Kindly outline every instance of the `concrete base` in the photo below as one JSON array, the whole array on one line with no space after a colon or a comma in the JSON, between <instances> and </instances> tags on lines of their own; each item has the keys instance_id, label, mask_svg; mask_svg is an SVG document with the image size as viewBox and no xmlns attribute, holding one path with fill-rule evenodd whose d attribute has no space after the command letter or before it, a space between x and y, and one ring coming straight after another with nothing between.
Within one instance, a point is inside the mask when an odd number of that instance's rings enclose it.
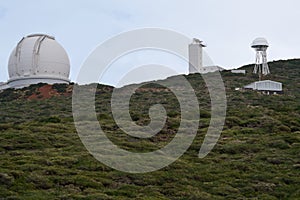
<instances>
[{"instance_id":1,"label":"concrete base","mask_svg":"<svg viewBox=\"0 0 300 200\"><path fill-rule=\"evenodd\" d=\"M27 78L23 77L25 78L10 79L7 83L7 84L9 87L10 88L20 88L27 87L33 84L43 83L52 84L69 84L70 80L61 78L57 78L43 77L30 77Z\"/></svg>"}]
</instances>

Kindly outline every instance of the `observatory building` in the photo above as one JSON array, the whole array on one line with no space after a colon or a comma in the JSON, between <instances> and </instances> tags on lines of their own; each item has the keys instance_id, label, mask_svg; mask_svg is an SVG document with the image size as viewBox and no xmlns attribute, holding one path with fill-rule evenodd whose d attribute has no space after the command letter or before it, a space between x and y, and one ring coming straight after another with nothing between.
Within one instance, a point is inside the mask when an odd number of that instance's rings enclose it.
<instances>
[{"instance_id":1,"label":"observatory building","mask_svg":"<svg viewBox=\"0 0 300 200\"><path fill-rule=\"evenodd\" d=\"M259 80L261 80L264 75L270 74L270 71L267 62L267 55L266 51L269 46L269 45L266 39L261 37L258 37L260 38L256 38L252 43L251 46L256 52L256 59L254 71L255 74L259 74Z\"/></svg>"},{"instance_id":2,"label":"observatory building","mask_svg":"<svg viewBox=\"0 0 300 200\"><path fill-rule=\"evenodd\" d=\"M244 86L244 89L247 89L256 90L266 94L275 94L282 93L282 83L269 80L262 80L263 77L271 73L270 72L267 62L267 54L266 52L269 46L268 41L264 38L260 37L258 38L257 38L252 42L251 47L255 50L256 54L255 65L253 73L258 74L259 76L259 81L251 83L251 84Z\"/></svg>"},{"instance_id":3,"label":"observatory building","mask_svg":"<svg viewBox=\"0 0 300 200\"><path fill-rule=\"evenodd\" d=\"M22 38L17 45L13 50L9 58L8 66L9 80L7 81L6 86L2 84L2 88L8 87L9 88L20 88L28 86L32 84L43 83L53 84L56 83L69 83L70 64L68 56L66 52L62 46L56 41L54 37L48 35L42 34L33 34Z\"/></svg>"},{"instance_id":4,"label":"observatory building","mask_svg":"<svg viewBox=\"0 0 300 200\"><path fill-rule=\"evenodd\" d=\"M274 81L269 80L266 80L262 81L258 81L245 86L243 87L246 89L256 90L266 94L281 94L282 92L282 83Z\"/></svg>"},{"instance_id":5,"label":"observatory building","mask_svg":"<svg viewBox=\"0 0 300 200\"><path fill-rule=\"evenodd\" d=\"M224 70L224 69L218 66L205 66L204 68L203 61L203 47L205 47L207 46L202 43L204 42L196 38L194 38L192 43L188 45L190 46L188 47L189 59L189 74L195 73L199 73L203 74L217 71L221 71Z\"/></svg>"}]
</instances>

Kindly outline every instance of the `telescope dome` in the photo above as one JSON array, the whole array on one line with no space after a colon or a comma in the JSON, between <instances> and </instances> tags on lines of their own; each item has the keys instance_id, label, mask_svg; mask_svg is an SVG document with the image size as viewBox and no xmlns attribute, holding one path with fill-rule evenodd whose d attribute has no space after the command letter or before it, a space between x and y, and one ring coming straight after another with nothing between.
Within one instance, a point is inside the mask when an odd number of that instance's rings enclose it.
<instances>
[{"instance_id":1,"label":"telescope dome","mask_svg":"<svg viewBox=\"0 0 300 200\"><path fill-rule=\"evenodd\" d=\"M252 48L261 47L268 47L269 45L266 39L261 37L258 38L257 38L252 42L251 46Z\"/></svg>"},{"instance_id":2,"label":"telescope dome","mask_svg":"<svg viewBox=\"0 0 300 200\"><path fill-rule=\"evenodd\" d=\"M42 34L33 34L22 38L17 45L13 50L9 58L8 67L9 78L8 83L10 87L18 88L42 82L43 83L53 84L56 83L69 83L70 64L68 56L66 52L62 46L56 41L54 37L48 35Z\"/></svg>"}]
</instances>

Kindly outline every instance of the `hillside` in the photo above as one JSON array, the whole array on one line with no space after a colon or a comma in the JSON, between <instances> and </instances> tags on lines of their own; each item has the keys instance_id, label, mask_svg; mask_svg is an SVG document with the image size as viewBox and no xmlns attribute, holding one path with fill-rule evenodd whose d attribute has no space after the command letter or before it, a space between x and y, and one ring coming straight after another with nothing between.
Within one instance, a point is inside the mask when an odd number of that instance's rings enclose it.
<instances>
[{"instance_id":1,"label":"hillside","mask_svg":"<svg viewBox=\"0 0 300 200\"><path fill-rule=\"evenodd\" d=\"M8 89L0 93L0 199L148 199L275 199L299 199L300 193L300 59L282 61L276 61L269 64L272 75L265 77L283 83L284 95L267 96L253 91L235 91L236 88L257 80L256 76L251 73L243 74L233 74L228 71L221 72L225 84L228 104L226 122L221 136L215 148L203 159L198 159L198 153L210 120L210 104L208 92L202 79L197 75L186 76L195 90L198 98L201 115L198 133L191 147L181 158L169 166L158 171L144 174L130 174L112 169L102 164L92 157L85 148L77 135L72 116L72 85L50 85L40 84L17 90ZM141 125L149 123L148 111L150 106L157 103L163 104L166 108L168 116L167 123L159 134L149 139L136 139L125 134L118 128L113 119L110 108L110 100L113 87L98 84L96 96L96 106L97 116L103 129L114 143L123 148L135 152L148 152L159 148L170 142L178 130L180 114L177 101L173 93L158 85L159 81L142 86L131 98L130 111L132 119ZM250 65L241 68L251 72L254 66Z\"/></svg>"}]
</instances>

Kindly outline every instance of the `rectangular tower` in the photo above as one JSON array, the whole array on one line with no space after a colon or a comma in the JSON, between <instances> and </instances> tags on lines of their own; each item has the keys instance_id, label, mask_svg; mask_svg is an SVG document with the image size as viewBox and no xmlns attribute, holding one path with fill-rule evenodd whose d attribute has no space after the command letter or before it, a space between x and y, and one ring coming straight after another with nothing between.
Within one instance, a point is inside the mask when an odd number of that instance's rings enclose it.
<instances>
[{"instance_id":1,"label":"rectangular tower","mask_svg":"<svg viewBox=\"0 0 300 200\"><path fill-rule=\"evenodd\" d=\"M202 48L205 47L199 39L194 38L192 43L190 44L189 45L189 73L195 73L199 71L203 68L202 53Z\"/></svg>"}]
</instances>

